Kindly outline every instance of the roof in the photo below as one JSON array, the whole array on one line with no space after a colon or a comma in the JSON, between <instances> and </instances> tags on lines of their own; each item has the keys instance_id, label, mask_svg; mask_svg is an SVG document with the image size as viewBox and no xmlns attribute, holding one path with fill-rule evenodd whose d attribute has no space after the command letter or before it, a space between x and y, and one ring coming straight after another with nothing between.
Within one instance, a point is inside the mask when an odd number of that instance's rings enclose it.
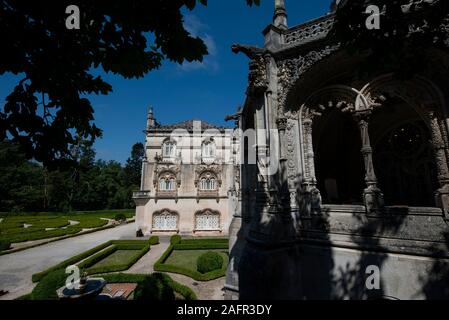
<instances>
[{"instance_id":1,"label":"roof","mask_svg":"<svg viewBox=\"0 0 449 320\"><path fill-rule=\"evenodd\" d=\"M198 119L193 119L169 125L163 125L157 124L157 126L153 128L150 128L151 131L163 131L179 129L184 129L188 131L193 131L194 129L194 123L198 127L200 122L201 124L201 131L203 131L213 129L223 130L228 128L215 125L214 125L206 121ZM198 124L197 124L194 122L198 122Z\"/></svg>"}]
</instances>

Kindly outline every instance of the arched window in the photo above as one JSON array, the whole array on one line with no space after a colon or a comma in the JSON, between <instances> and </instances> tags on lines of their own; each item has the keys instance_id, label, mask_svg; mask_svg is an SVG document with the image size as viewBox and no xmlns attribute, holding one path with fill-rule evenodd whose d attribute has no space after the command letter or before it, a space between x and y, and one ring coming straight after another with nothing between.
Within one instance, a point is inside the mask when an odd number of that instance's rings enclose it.
<instances>
[{"instance_id":1,"label":"arched window","mask_svg":"<svg viewBox=\"0 0 449 320\"><path fill-rule=\"evenodd\" d=\"M216 182L215 178L203 178L202 180L201 178L200 189L203 190L216 190Z\"/></svg>"},{"instance_id":2,"label":"arched window","mask_svg":"<svg viewBox=\"0 0 449 320\"><path fill-rule=\"evenodd\" d=\"M176 144L172 141L167 141L163 143L162 150L162 154L163 158L167 159L168 158L174 158L176 155Z\"/></svg>"},{"instance_id":3,"label":"arched window","mask_svg":"<svg viewBox=\"0 0 449 320\"><path fill-rule=\"evenodd\" d=\"M178 215L176 212L172 212L168 210L165 210L161 212L157 212L153 214L153 222L152 227L153 231L176 231L178 228Z\"/></svg>"},{"instance_id":4,"label":"arched window","mask_svg":"<svg viewBox=\"0 0 449 320\"><path fill-rule=\"evenodd\" d=\"M203 143L202 148L202 156L203 160L208 160L213 161L215 158L216 150L215 143L212 141L207 141Z\"/></svg>"},{"instance_id":5,"label":"arched window","mask_svg":"<svg viewBox=\"0 0 449 320\"><path fill-rule=\"evenodd\" d=\"M174 178L161 178L159 182L159 190L164 191L172 191L176 189L176 183Z\"/></svg>"},{"instance_id":6,"label":"arched window","mask_svg":"<svg viewBox=\"0 0 449 320\"><path fill-rule=\"evenodd\" d=\"M203 210L205 211L199 212L195 215L195 230L198 231L216 231L220 230L220 213L215 211L207 210Z\"/></svg>"}]
</instances>

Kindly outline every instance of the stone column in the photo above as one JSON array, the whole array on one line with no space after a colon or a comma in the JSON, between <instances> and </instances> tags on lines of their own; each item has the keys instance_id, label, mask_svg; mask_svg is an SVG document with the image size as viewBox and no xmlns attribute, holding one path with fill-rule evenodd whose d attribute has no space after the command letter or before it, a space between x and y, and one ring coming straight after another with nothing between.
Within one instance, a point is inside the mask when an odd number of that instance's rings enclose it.
<instances>
[{"instance_id":1,"label":"stone column","mask_svg":"<svg viewBox=\"0 0 449 320\"><path fill-rule=\"evenodd\" d=\"M355 115L355 118L358 123L361 133L362 147L361 151L364 159L365 175L366 188L363 195L364 203L366 207L367 213L375 213L381 210L384 206L384 200L383 195L381 191L377 185L377 179L374 168L372 156L373 152L370 141L369 130L369 119L370 113L366 112L364 113L359 113Z\"/></svg>"},{"instance_id":2,"label":"stone column","mask_svg":"<svg viewBox=\"0 0 449 320\"><path fill-rule=\"evenodd\" d=\"M310 204L310 213L316 213L320 212L321 208L322 199L321 194L317 186L317 182L315 170L314 156L313 143L313 118L312 117L304 119L303 124L303 133L305 145L304 151L304 155L306 164L306 177L305 182L307 202Z\"/></svg>"},{"instance_id":3,"label":"stone column","mask_svg":"<svg viewBox=\"0 0 449 320\"><path fill-rule=\"evenodd\" d=\"M446 154L446 147L442 133L440 129L438 118L435 112L431 111L429 114L431 135L432 139L432 143L435 159L437 169L439 188L435 193L436 201L437 205L443 209L444 215L446 219L449 219L449 171Z\"/></svg>"},{"instance_id":4,"label":"stone column","mask_svg":"<svg viewBox=\"0 0 449 320\"><path fill-rule=\"evenodd\" d=\"M146 173L147 165L148 161L146 155L145 155L143 160L142 161L141 178L141 184L140 189L141 191L145 191L146 187Z\"/></svg>"}]
</instances>

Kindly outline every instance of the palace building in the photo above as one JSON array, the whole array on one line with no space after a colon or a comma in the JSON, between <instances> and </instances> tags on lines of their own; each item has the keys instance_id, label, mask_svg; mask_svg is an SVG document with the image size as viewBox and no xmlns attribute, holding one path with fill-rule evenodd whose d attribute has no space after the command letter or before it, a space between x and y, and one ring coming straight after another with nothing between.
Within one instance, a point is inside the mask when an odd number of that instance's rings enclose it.
<instances>
[{"instance_id":1,"label":"palace building","mask_svg":"<svg viewBox=\"0 0 449 320\"><path fill-rule=\"evenodd\" d=\"M153 109L150 108L147 119L145 156L142 167L141 191L134 193L134 200L136 204L136 217L137 233L142 235L159 234L205 235L222 236L227 235L232 214L230 210L235 193L234 176L234 166L232 160L232 130L215 126L203 121L192 120L172 125L161 125L155 119Z\"/></svg>"}]
</instances>

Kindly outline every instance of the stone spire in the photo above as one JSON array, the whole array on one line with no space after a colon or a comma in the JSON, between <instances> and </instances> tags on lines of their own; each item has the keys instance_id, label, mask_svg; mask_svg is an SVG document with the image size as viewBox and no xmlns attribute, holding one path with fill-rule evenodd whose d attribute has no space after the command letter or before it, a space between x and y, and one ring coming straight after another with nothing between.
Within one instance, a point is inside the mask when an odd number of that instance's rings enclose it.
<instances>
[{"instance_id":1,"label":"stone spire","mask_svg":"<svg viewBox=\"0 0 449 320\"><path fill-rule=\"evenodd\" d=\"M286 29L288 28L287 17L287 13L285 4L285 0L275 0L275 10L273 20L273 25L277 27L282 29Z\"/></svg>"},{"instance_id":2,"label":"stone spire","mask_svg":"<svg viewBox=\"0 0 449 320\"><path fill-rule=\"evenodd\" d=\"M148 109L147 122L147 130L148 130L155 127L156 126L156 122L155 120L153 107L150 106L149 111Z\"/></svg>"}]
</instances>

